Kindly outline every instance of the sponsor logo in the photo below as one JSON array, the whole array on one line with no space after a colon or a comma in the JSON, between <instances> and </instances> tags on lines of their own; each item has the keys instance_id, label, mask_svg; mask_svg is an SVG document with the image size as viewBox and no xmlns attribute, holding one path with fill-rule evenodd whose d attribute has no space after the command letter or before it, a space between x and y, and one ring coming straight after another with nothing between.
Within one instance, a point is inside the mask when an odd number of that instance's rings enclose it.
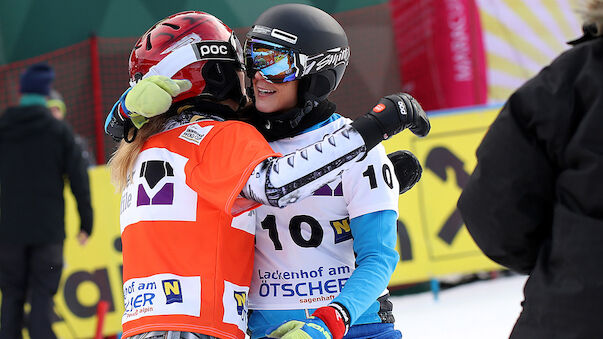
<instances>
[{"instance_id":1,"label":"sponsor logo","mask_svg":"<svg viewBox=\"0 0 603 339\"><path fill-rule=\"evenodd\" d=\"M146 181L150 189L154 191L155 186L165 177L174 177L174 172L172 167L169 162L160 160L150 160L142 163L140 173L140 177ZM173 204L174 194L174 183L167 183L162 187L151 197L147 192L143 184L141 182L138 186L137 206L154 205L169 205Z\"/></svg>"},{"instance_id":2,"label":"sponsor logo","mask_svg":"<svg viewBox=\"0 0 603 339\"><path fill-rule=\"evenodd\" d=\"M327 339L331 339L331 337L330 333L321 326L317 324L313 323L307 323L307 326L311 327L318 331Z\"/></svg>"},{"instance_id":3,"label":"sponsor logo","mask_svg":"<svg viewBox=\"0 0 603 339\"><path fill-rule=\"evenodd\" d=\"M149 277L137 278L131 279L125 282L123 286L125 309L122 319L122 323L134 320L142 317L156 315L175 315L179 314L199 317L201 305L201 292L200 277L196 276L186 277L169 274L158 274Z\"/></svg>"},{"instance_id":4,"label":"sponsor logo","mask_svg":"<svg viewBox=\"0 0 603 339\"><path fill-rule=\"evenodd\" d=\"M273 28L270 34L271 36L287 42L292 44L296 44L298 37L292 34L275 28L274 30Z\"/></svg>"},{"instance_id":5,"label":"sponsor logo","mask_svg":"<svg viewBox=\"0 0 603 339\"><path fill-rule=\"evenodd\" d=\"M244 291L235 291L233 292L236 305L237 309L237 313L242 316L243 316L244 313L246 308L247 297L247 293Z\"/></svg>"},{"instance_id":6,"label":"sponsor logo","mask_svg":"<svg viewBox=\"0 0 603 339\"><path fill-rule=\"evenodd\" d=\"M166 304L177 303L182 303L183 301L182 290L181 285L179 280L175 279L171 279L167 280L162 280L163 290L166 297Z\"/></svg>"},{"instance_id":7,"label":"sponsor logo","mask_svg":"<svg viewBox=\"0 0 603 339\"><path fill-rule=\"evenodd\" d=\"M209 132L214 126L210 126L202 127L196 124L194 124L187 127L185 131L180 134L179 138L186 141L194 144L199 145L203 139Z\"/></svg>"},{"instance_id":8,"label":"sponsor logo","mask_svg":"<svg viewBox=\"0 0 603 339\"><path fill-rule=\"evenodd\" d=\"M236 58L231 51L231 47L232 48L228 42L216 41L202 41L195 44L195 48L194 49L198 60L212 59L229 60L236 60Z\"/></svg>"},{"instance_id":9,"label":"sponsor logo","mask_svg":"<svg viewBox=\"0 0 603 339\"><path fill-rule=\"evenodd\" d=\"M150 148L139 153L130 183L122 193L120 220L122 233L128 227L140 221L164 220L179 221L196 221L196 202L198 198L198 194L186 184L185 179L186 175L184 169L189 159L164 148ZM183 131L178 129L176 136Z\"/></svg>"},{"instance_id":10,"label":"sponsor logo","mask_svg":"<svg viewBox=\"0 0 603 339\"><path fill-rule=\"evenodd\" d=\"M155 292L157 287L155 282L143 282L137 283L131 280L131 284L124 284L124 304L126 313L133 314L131 313L137 314L143 309L147 311L153 309L154 301L156 296Z\"/></svg>"},{"instance_id":11,"label":"sponsor logo","mask_svg":"<svg viewBox=\"0 0 603 339\"><path fill-rule=\"evenodd\" d=\"M379 113L383 111L383 110L387 107L383 104L380 103L376 105L373 109L373 110L375 113Z\"/></svg>"},{"instance_id":12,"label":"sponsor logo","mask_svg":"<svg viewBox=\"0 0 603 339\"><path fill-rule=\"evenodd\" d=\"M342 185L341 181L336 187L337 188L333 189L327 184L316 190L313 194L315 196L343 196Z\"/></svg>"},{"instance_id":13,"label":"sponsor logo","mask_svg":"<svg viewBox=\"0 0 603 339\"><path fill-rule=\"evenodd\" d=\"M222 297L222 299L224 310L223 322L236 325L243 332L247 330L248 310L248 298L249 288L244 286L240 286L224 280L224 291Z\"/></svg>"},{"instance_id":14,"label":"sponsor logo","mask_svg":"<svg viewBox=\"0 0 603 339\"><path fill-rule=\"evenodd\" d=\"M313 58L323 57L319 61L311 63L308 67L304 72L304 74L307 74L313 70L313 69L318 72L319 71L326 67L330 67L333 68L341 64L347 64L349 60L350 55L350 51L349 47L345 48L346 49L337 48L326 52Z\"/></svg>"},{"instance_id":15,"label":"sponsor logo","mask_svg":"<svg viewBox=\"0 0 603 339\"><path fill-rule=\"evenodd\" d=\"M301 303L309 303L332 300L340 292L354 269L346 264L341 266L319 267L313 270L285 271L266 271L258 270L257 275L260 283L256 290L254 297L265 298L285 298L285 300L292 298L297 300Z\"/></svg>"},{"instance_id":16,"label":"sponsor logo","mask_svg":"<svg viewBox=\"0 0 603 339\"><path fill-rule=\"evenodd\" d=\"M406 108L403 102L402 101L398 101L397 103L401 114L404 115L408 114L407 113Z\"/></svg>"},{"instance_id":17,"label":"sponsor logo","mask_svg":"<svg viewBox=\"0 0 603 339\"><path fill-rule=\"evenodd\" d=\"M199 48L200 56L204 57L207 55L226 55L228 54L228 50L227 46L223 45L219 46L220 45L201 45Z\"/></svg>"},{"instance_id":18,"label":"sponsor logo","mask_svg":"<svg viewBox=\"0 0 603 339\"><path fill-rule=\"evenodd\" d=\"M330 221L330 224L333 229L334 233L334 242L339 243L347 240L352 239L352 235L349 223L350 222L349 218L345 218L345 219Z\"/></svg>"}]
</instances>

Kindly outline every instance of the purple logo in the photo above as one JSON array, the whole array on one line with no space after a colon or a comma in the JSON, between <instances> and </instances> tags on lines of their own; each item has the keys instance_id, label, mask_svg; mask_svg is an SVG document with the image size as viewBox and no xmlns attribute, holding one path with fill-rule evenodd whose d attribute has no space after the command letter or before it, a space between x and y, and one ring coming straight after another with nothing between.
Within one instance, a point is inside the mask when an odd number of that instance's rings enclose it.
<instances>
[{"instance_id":1,"label":"purple logo","mask_svg":"<svg viewBox=\"0 0 603 339\"><path fill-rule=\"evenodd\" d=\"M343 196L342 185L342 183L339 183L333 191L329 185L325 185L320 188L313 193L313 196Z\"/></svg>"},{"instance_id":2,"label":"purple logo","mask_svg":"<svg viewBox=\"0 0 603 339\"><path fill-rule=\"evenodd\" d=\"M140 176L142 178L146 181L152 190L164 177L174 177L173 168L168 162L160 160L151 160L143 163L141 167ZM143 184L139 184L138 191L137 206L152 205L170 205L173 203L174 193L174 183L166 183L155 195L151 197L144 188Z\"/></svg>"}]
</instances>

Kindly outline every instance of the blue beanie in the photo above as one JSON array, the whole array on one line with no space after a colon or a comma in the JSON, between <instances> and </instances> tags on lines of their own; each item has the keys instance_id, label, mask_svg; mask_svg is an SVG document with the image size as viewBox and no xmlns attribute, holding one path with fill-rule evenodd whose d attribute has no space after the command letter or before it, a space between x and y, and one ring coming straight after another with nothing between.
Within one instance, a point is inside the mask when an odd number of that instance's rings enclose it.
<instances>
[{"instance_id":1,"label":"blue beanie","mask_svg":"<svg viewBox=\"0 0 603 339\"><path fill-rule=\"evenodd\" d=\"M21 74L20 83L20 93L29 93L38 94L46 96L50 95L51 84L54 79L54 72L51 66L45 63L38 63L27 68L24 73Z\"/></svg>"}]
</instances>

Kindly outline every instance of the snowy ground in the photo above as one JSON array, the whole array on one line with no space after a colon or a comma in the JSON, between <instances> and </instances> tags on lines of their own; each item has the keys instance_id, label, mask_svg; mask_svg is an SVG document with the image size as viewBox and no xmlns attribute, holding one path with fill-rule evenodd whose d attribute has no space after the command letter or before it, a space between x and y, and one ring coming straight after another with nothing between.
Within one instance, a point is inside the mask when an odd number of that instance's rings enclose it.
<instances>
[{"instance_id":1,"label":"snowy ground","mask_svg":"<svg viewBox=\"0 0 603 339\"><path fill-rule=\"evenodd\" d=\"M396 327L402 331L404 339L507 339L521 309L520 303L523 298L523 286L527 276L501 277L492 280L473 282L441 291L436 302L431 292L402 296L396 296L392 297L396 322Z\"/></svg>"}]
</instances>

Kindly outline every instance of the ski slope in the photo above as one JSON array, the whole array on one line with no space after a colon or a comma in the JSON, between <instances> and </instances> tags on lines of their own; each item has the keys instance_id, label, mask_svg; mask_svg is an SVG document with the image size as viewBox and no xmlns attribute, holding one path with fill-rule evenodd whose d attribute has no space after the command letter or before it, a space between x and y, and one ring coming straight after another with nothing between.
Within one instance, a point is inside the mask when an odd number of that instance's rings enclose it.
<instances>
[{"instance_id":1,"label":"ski slope","mask_svg":"<svg viewBox=\"0 0 603 339\"><path fill-rule=\"evenodd\" d=\"M523 299L523 286L527 277L516 275L507 277L501 277L491 280L474 282L440 291L437 302L431 292L426 292L412 295L392 297L397 328L402 331L403 339L507 339L518 316L521 311L520 303Z\"/></svg>"}]
</instances>

